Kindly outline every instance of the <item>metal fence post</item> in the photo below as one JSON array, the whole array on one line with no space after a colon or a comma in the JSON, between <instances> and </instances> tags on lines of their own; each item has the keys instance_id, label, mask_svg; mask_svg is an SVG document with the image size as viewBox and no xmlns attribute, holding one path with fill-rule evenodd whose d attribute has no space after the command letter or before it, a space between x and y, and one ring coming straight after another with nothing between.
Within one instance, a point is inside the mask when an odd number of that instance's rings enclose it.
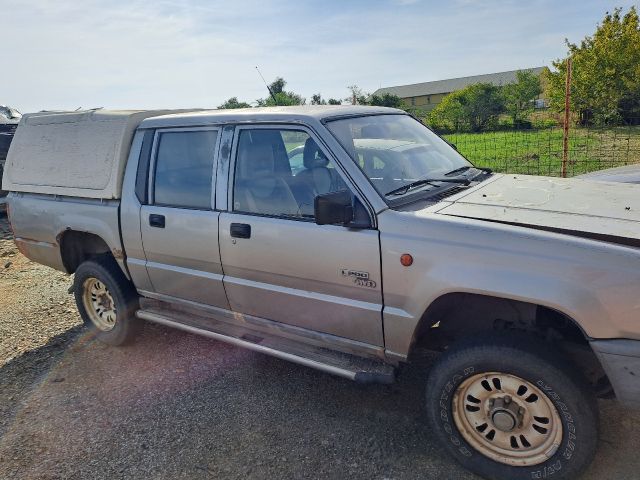
<instances>
[{"instance_id":1,"label":"metal fence post","mask_svg":"<svg viewBox=\"0 0 640 480\"><path fill-rule=\"evenodd\" d=\"M563 146L562 167L561 174L563 178L566 178L567 174L568 154L569 148L569 133L570 111L571 82L572 70L572 60L569 56L566 65L565 101L565 108L563 134Z\"/></svg>"}]
</instances>

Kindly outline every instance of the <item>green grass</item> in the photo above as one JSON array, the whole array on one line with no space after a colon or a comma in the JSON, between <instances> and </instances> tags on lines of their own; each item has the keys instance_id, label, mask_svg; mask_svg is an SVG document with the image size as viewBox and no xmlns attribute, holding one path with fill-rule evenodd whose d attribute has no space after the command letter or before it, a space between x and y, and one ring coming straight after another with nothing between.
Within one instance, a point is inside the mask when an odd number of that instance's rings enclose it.
<instances>
[{"instance_id":1,"label":"green grass","mask_svg":"<svg viewBox=\"0 0 640 480\"><path fill-rule=\"evenodd\" d=\"M490 168L500 172L561 176L563 128L475 133L456 133L443 136L455 145L461 153L477 166ZM640 127L616 127L614 128L571 128L569 136L569 150L567 172L569 176L627 164L640 163Z\"/></svg>"}]
</instances>

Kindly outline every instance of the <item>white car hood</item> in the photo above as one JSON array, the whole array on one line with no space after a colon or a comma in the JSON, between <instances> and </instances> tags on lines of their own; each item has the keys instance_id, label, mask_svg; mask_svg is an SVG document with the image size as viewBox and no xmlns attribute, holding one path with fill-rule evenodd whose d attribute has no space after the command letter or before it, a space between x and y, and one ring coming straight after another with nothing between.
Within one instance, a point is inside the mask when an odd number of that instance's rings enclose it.
<instances>
[{"instance_id":1,"label":"white car hood","mask_svg":"<svg viewBox=\"0 0 640 480\"><path fill-rule=\"evenodd\" d=\"M582 179L571 179L518 175L496 175L467 193L461 193L448 199L451 203L437 212L443 214L534 227L568 233L584 232L597 238L604 237L618 237L634 239L640 239L640 185L597 181Z\"/></svg>"}]
</instances>

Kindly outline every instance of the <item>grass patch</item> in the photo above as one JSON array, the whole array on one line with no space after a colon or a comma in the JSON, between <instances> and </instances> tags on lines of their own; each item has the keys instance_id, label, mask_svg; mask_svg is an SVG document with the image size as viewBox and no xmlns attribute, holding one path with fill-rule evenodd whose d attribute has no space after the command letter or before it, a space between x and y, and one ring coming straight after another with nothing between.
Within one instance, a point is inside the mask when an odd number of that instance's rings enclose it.
<instances>
[{"instance_id":1,"label":"grass patch","mask_svg":"<svg viewBox=\"0 0 640 480\"><path fill-rule=\"evenodd\" d=\"M444 135L447 140L455 145L461 153L477 166L490 168L500 172L557 176L561 175L563 133L561 128L548 128L548 129L475 133L459 133ZM640 162L640 127L616 127L612 128L574 128L570 130L569 141L569 160L567 168L568 177L606 168Z\"/></svg>"}]
</instances>

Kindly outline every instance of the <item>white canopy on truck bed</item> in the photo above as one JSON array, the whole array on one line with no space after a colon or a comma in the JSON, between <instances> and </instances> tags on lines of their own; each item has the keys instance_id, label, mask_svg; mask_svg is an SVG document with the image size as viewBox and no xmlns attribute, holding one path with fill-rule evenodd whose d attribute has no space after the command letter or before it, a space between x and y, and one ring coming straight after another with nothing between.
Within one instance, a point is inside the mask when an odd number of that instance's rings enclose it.
<instances>
[{"instance_id":1,"label":"white canopy on truck bed","mask_svg":"<svg viewBox=\"0 0 640 480\"><path fill-rule=\"evenodd\" d=\"M11 145L7 158L2 186L4 190L106 199L120 198L123 175L135 129L144 118L178 112L168 110L126 111L90 110L73 112L44 112L23 115Z\"/></svg>"}]
</instances>

